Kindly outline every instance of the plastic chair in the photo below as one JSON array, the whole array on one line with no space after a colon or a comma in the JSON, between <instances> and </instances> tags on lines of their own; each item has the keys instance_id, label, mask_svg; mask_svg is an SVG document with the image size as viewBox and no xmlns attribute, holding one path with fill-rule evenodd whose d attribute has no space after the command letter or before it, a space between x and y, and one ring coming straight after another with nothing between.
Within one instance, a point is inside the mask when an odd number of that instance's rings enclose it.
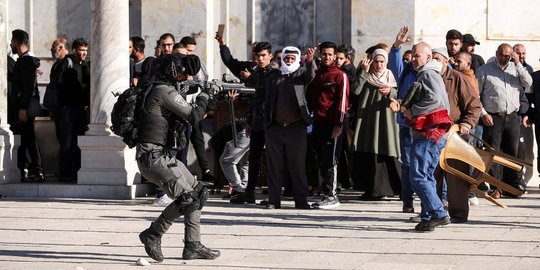
<instances>
[{"instance_id":1,"label":"plastic chair","mask_svg":"<svg viewBox=\"0 0 540 270\"><path fill-rule=\"evenodd\" d=\"M493 147L474 136L470 135L484 144L484 149L477 148L465 141L458 133L459 125L453 125L450 130L446 145L441 152L439 162L442 169L456 176L470 184L470 190L480 197L486 199L495 204L503 208L508 207L477 188L484 181L516 196L521 196L523 192L488 174L491 166L494 162L517 171L521 171L525 165L533 166L524 161L509 155L500 152L493 149ZM462 172L453 167L448 162L454 160L466 163L475 169L472 174L475 176L470 176L468 172Z\"/></svg>"}]
</instances>

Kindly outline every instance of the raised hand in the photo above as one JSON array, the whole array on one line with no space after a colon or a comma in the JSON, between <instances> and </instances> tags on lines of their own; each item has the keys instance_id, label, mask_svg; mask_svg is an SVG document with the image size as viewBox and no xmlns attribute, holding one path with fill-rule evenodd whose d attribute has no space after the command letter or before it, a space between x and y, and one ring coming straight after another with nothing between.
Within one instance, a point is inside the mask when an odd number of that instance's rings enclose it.
<instances>
[{"instance_id":1,"label":"raised hand","mask_svg":"<svg viewBox=\"0 0 540 270\"><path fill-rule=\"evenodd\" d=\"M394 43L394 47L396 48L400 48L402 44L407 42L411 40L408 38L409 32L409 27L407 26L403 26L399 31L397 35L396 34L396 39Z\"/></svg>"},{"instance_id":2,"label":"raised hand","mask_svg":"<svg viewBox=\"0 0 540 270\"><path fill-rule=\"evenodd\" d=\"M370 65L371 65L373 60L371 59L361 59L359 65L359 67L363 70L367 72L369 72Z\"/></svg>"},{"instance_id":3,"label":"raised hand","mask_svg":"<svg viewBox=\"0 0 540 270\"><path fill-rule=\"evenodd\" d=\"M306 51L306 62L311 62L314 58L314 54L315 48L307 48Z\"/></svg>"}]
</instances>

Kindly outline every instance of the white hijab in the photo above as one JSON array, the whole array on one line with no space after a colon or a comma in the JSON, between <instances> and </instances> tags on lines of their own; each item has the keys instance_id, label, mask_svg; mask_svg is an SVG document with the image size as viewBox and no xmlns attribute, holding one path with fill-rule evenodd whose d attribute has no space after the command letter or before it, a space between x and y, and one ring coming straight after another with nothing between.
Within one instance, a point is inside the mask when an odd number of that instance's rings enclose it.
<instances>
[{"instance_id":1,"label":"white hijab","mask_svg":"<svg viewBox=\"0 0 540 270\"><path fill-rule=\"evenodd\" d=\"M392 73L389 69L385 67L381 72L376 72L370 68L368 82L369 83L377 87L397 87L397 83ZM381 55L385 60L384 66L386 66L388 59L388 54L385 50L381 49L376 49L371 56L374 60L376 56Z\"/></svg>"},{"instance_id":2,"label":"white hijab","mask_svg":"<svg viewBox=\"0 0 540 270\"><path fill-rule=\"evenodd\" d=\"M281 61L282 63L280 69L282 75L287 75L292 73L296 71L300 66L300 59L301 53L299 49L295 47L291 46L286 47L282 49ZM287 55L294 55L295 57L295 62L289 65L287 65L284 61L284 60Z\"/></svg>"}]
</instances>

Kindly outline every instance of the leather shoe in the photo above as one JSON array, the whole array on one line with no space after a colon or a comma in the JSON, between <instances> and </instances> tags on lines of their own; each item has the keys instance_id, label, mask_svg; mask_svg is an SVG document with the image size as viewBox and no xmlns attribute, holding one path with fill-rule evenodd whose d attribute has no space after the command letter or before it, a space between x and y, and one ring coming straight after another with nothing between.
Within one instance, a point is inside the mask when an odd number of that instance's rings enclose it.
<instances>
[{"instance_id":1,"label":"leather shoe","mask_svg":"<svg viewBox=\"0 0 540 270\"><path fill-rule=\"evenodd\" d=\"M410 206L404 204L402 210L403 213L414 213L414 211L415 211L413 206L412 205Z\"/></svg>"},{"instance_id":2,"label":"leather shoe","mask_svg":"<svg viewBox=\"0 0 540 270\"><path fill-rule=\"evenodd\" d=\"M308 202L306 201L302 202L295 202L295 208L298 209L311 209L311 208L310 204L306 203Z\"/></svg>"},{"instance_id":3,"label":"leather shoe","mask_svg":"<svg viewBox=\"0 0 540 270\"><path fill-rule=\"evenodd\" d=\"M489 194L492 198L496 199L500 199L501 197L501 193L500 189L496 189Z\"/></svg>"},{"instance_id":4,"label":"leather shoe","mask_svg":"<svg viewBox=\"0 0 540 270\"><path fill-rule=\"evenodd\" d=\"M273 204L269 203L267 204L262 208L265 209L281 209L281 208L280 204Z\"/></svg>"},{"instance_id":5,"label":"leather shoe","mask_svg":"<svg viewBox=\"0 0 540 270\"><path fill-rule=\"evenodd\" d=\"M230 201L230 203L235 204L242 204L244 203L255 204L255 196L254 191L247 191L243 192L240 192L236 198L232 198Z\"/></svg>"},{"instance_id":6,"label":"leather shoe","mask_svg":"<svg viewBox=\"0 0 540 270\"><path fill-rule=\"evenodd\" d=\"M456 217L451 217L451 220L450 218L451 223L467 223L468 220L466 218Z\"/></svg>"},{"instance_id":7,"label":"leather shoe","mask_svg":"<svg viewBox=\"0 0 540 270\"><path fill-rule=\"evenodd\" d=\"M449 216L445 216L441 218L432 218L428 221L422 221L415 226L415 230L423 232L433 231L435 227L442 226L450 224L450 220Z\"/></svg>"}]
</instances>

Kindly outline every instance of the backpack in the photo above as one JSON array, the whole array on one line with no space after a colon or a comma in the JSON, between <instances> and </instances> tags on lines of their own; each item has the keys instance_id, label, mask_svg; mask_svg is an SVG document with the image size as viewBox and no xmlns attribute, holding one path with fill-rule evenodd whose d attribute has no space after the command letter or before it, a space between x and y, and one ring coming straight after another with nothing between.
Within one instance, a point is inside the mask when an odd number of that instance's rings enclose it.
<instances>
[{"instance_id":1,"label":"backpack","mask_svg":"<svg viewBox=\"0 0 540 270\"><path fill-rule=\"evenodd\" d=\"M133 148L136 144L138 130L137 119L142 108L145 95L153 86L151 83L147 88L137 87L131 87L123 92L119 95L116 103L115 103L111 113L111 120L112 124L111 129L113 133L123 138L124 143L130 148Z\"/></svg>"},{"instance_id":2,"label":"backpack","mask_svg":"<svg viewBox=\"0 0 540 270\"><path fill-rule=\"evenodd\" d=\"M52 110L53 109L59 109L58 98L58 91L57 84L58 78L53 78L46 87L46 88L43 100L43 105L47 108ZM73 67L73 62L71 58L67 57L68 65L68 69Z\"/></svg>"}]
</instances>

